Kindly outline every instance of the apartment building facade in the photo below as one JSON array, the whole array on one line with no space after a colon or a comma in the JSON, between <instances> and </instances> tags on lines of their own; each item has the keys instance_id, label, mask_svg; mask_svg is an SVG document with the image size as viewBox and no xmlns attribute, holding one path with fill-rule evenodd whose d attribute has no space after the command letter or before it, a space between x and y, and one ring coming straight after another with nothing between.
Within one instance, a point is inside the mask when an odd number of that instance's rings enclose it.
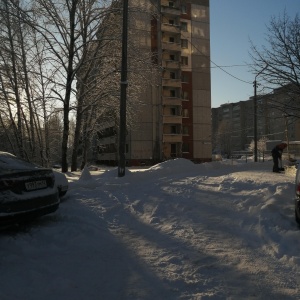
<instances>
[{"instance_id":1,"label":"apartment building facade","mask_svg":"<svg viewBox=\"0 0 300 300\"><path fill-rule=\"evenodd\" d=\"M211 104L210 61L210 37L209 0L161 0L155 1L145 0L141 1L129 0L129 31L134 33L129 38L136 40L139 49L143 49L144 53L150 52L152 59L158 70L152 78L147 78L142 84L136 104L132 106L135 111L133 118L127 125L126 152L126 160L128 165L151 164L174 158L186 158L197 163L210 161L212 152L211 137ZM100 162L112 164L118 160L118 121L112 118L110 122L106 122L97 137L97 149L94 153L94 159ZM147 12L135 9L142 4L148 8ZM130 108L127 108L127 113L131 113Z\"/></svg>"},{"instance_id":2,"label":"apartment building facade","mask_svg":"<svg viewBox=\"0 0 300 300\"><path fill-rule=\"evenodd\" d=\"M296 112L297 103L299 102L299 95L293 93L290 85L285 87L274 89L272 93L265 95L259 95L256 102L257 108L257 140L264 138L268 140L279 140L294 143L300 141L300 128L299 113ZM254 137L254 107L255 103L253 98L248 99L250 100L224 104L217 108L212 108L212 113L213 151L217 153L231 154L237 151L246 151Z\"/></svg>"},{"instance_id":3,"label":"apartment building facade","mask_svg":"<svg viewBox=\"0 0 300 300\"><path fill-rule=\"evenodd\" d=\"M212 119L213 151L217 153L228 154L229 156L232 152L237 151L246 150L248 146L253 138L253 100L249 100L245 101L241 101L234 103L229 103L221 105L219 108L212 108Z\"/></svg>"}]
</instances>

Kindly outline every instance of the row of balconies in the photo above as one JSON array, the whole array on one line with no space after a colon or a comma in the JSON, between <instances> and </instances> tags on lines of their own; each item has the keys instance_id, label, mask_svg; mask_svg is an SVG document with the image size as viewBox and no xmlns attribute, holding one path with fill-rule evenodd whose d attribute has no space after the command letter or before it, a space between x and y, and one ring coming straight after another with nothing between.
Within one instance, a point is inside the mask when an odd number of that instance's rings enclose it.
<instances>
[{"instance_id":1,"label":"row of balconies","mask_svg":"<svg viewBox=\"0 0 300 300\"><path fill-rule=\"evenodd\" d=\"M163 51L177 52L181 52L181 41L180 36L181 32L180 19L179 19L181 12L176 5L176 1L161 0L161 12L163 17L163 21L161 25L161 30L163 33L163 38L161 46ZM182 85L181 79L176 78L179 74L169 77L167 73L168 78L162 78L162 86L165 87L176 88L180 89ZM174 60L170 59L162 59L162 67L165 69L180 70L181 65L180 61L175 60L176 56L180 54L174 54ZM182 124L182 116L164 115L163 118L163 124ZM180 98L174 97L163 97L163 105L172 106L180 106L181 108L182 101Z\"/></svg>"},{"instance_id":2,"label":"row of balconies","mask_svg":"<svg viewBox=\"0 0 300 300\"><path fill-rule=\"evenodd\" d=\"M173 114L169 114L166 111L163 115L163 124L165 125L163 135L163 143L182 143L182 115ZM174 52L181 52L181 44L180 37L181 29L179 25L166 23L162 23L161 28L162 32L166 32L174 36L174 41L162 41L162 50ZM163 15L168 15L175 18L180 16L181 12L177 7L171 7L170 3L174 1L169 1L163 0L161 3L161 11ZM181 110L182 99L178 97L162 97L162 104L166 106L177 107L176 109L179 114ZM164 87L181 88L182 84L181 79L173 78L162 78L162 86ZM181 65L180 61L174 60L169 60L162 59L162 67L166 69L180 69Z\"/></svg>"}]
</instances>

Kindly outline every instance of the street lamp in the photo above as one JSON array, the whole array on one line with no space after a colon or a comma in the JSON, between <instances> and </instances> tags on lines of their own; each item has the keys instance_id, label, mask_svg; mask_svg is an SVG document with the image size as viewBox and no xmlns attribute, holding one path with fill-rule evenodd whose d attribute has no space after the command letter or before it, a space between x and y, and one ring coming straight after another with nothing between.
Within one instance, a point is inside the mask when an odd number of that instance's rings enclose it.
<instances>
[{"instance_id":1,"label":"street lamp","mask_svg":"<svg viewBox=\"0 0 300 300\"><path fill-rule=\"evenodd\" d=\"M266 69L268 65L266 65L255 77L255 79L253 83L254 89L254 98L253 102L254 110L254 161L257 162L257 80L256 80L259 75Z\"/></svg>"}]
</instances>

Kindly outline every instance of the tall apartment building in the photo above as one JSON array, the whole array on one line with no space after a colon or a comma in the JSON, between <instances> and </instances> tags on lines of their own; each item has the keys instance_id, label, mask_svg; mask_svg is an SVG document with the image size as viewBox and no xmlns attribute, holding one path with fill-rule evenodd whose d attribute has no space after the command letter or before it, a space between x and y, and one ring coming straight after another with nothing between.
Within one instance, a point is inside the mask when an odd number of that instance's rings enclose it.
<instances>
[{"instance_id":1,"label":"tall apartment building","mask_svg":"<svg viewBox=\"0 0 300 300\"><path fill-rule=\"evenodd\" d=\"M209 0L145 0L141 1L129 0L129 39L135 39L139 49L143 49L143 53L150 53L158 71L153 78L148 78L139 83L141 87L136 104L132 106L135 110L133 117L134 121L127 124L126 152L126 161L130 165L150 164L177 157L188 159L197 162L211 161L211 105L210 62L210 33ZM118 135L118 121L112 118L104 124L98 135L96 158L99 162L113 163L118 159L117 151ZM152 14L135 9L142 4L152 10ZM126 112L131 113L129 107Z\"/></svg>"}]
</instances>

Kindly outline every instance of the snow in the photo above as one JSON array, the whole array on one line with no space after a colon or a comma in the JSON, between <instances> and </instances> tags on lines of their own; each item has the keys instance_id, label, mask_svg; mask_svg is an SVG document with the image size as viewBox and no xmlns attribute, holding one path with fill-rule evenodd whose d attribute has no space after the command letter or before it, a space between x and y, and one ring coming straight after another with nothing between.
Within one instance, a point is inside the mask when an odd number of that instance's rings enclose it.
<instances>
[{"instance_id":1,"label":"snow","mask_svg":"<svg viewBox=\"0 0 300 300\"><path fill-rule=\"evenodd\" d=\"M24 160L18 158L14 156L14 155L7 152L4 152L0 151L0 175L1 173L4 169L6 174L8 171L8 169L13 168L16 170L26 170L28 169L33 170L31 169L37 167L35 165Z\"/></svg>"},{"instance_id":2,"label":"snow","mask_svg":"<svg viewBox=\"0 0 300 300\"><path fill-rule=\"evenodd\" d=\"M86 169L81 173L68 173L69 190L57 211L26 225L1 231L0 264L1 300L100 300L147 299L151 300L200 299L300 299L299 285L300 281L300 231L294 219L294 189L295 173L278 174L271 172L272 165L270 161L256 163L240 161L213 162L196 165L185 159L175 159L143 170L132 168L126 169L126 177L117 178L117 169L101 169L91 172Z\"/></svg>"}]
</instances>

